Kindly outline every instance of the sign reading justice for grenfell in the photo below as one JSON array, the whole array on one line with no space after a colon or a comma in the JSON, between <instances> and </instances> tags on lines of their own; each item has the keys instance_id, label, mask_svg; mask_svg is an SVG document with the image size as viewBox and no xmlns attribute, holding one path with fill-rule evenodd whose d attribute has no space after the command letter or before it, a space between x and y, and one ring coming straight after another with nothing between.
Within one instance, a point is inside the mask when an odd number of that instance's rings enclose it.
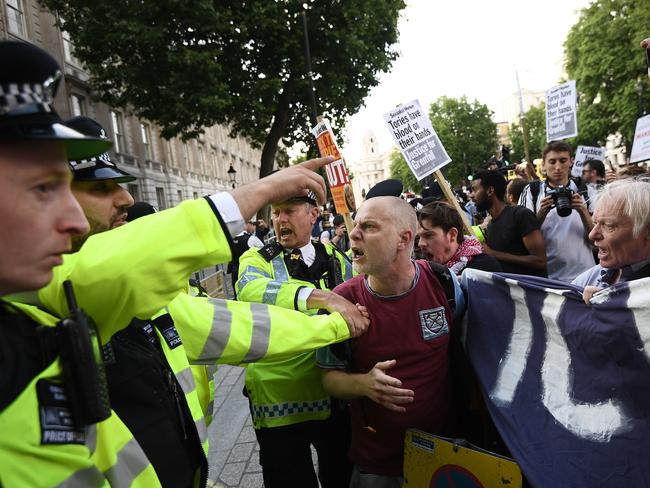
<instances>
[{"instance_id":1,"label":"sign reading justice for grenfell","mask_svg":"<svg viewBox=\"0 0 650 488\"><path fill-rule=\"evenodd\" d=\"M555 140L561 140L570 138L578 135L576 104L576 83L574 79L546 91L546 124L547 142Z\"/></svg>"},{"instance_id":2,"label":"sign reading justice for grenfell","mask_svg":"<svg viewBox=\"0 0 650 488\"><path fill-rule=\"evenodd\" d=\"M605 161L606 148L602 147L582 146L578 146L575 153L574 162L571 173L572 176L577 177L581 177L584 164L584 161L594 159L603 162Z\"/></svg>"},{"instance_id":3,"label":"sign reading justice for grenfell","mask_svg":"<svg viewBox=\"0 0 650 488\"><path fill-rule=\"evenodd\" d=\"M384 115L384 120L407 162L408 166L419 181L448 164L451 160L436 134L426 113L422 109L418 100L401 105Z\"/></svg>"}]
</instances>

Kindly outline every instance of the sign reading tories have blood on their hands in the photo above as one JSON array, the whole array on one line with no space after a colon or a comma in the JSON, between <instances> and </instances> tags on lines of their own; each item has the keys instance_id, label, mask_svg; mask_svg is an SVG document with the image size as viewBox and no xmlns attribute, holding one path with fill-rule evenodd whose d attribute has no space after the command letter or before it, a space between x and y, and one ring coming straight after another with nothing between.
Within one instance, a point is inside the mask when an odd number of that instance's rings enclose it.
<instances>
[{"instance_id":1,"label":"sign reading tories have blood on their hands","mask_svg":"<svg viewBox=\"0 0 650 488\"><path fill-rule=\"evenodd\" d=\"M578 125L576 107L576 83L574 79L550 89L545 93L546 113L546 122L547 142L555 140L564 140L578 135Z\"/></svg>"},{"instance_id":2,"label":"sign reading tories have blood on their hands","mask_svg":"<svg viewBox=\"0 0 650 488\"><path fill-rule=\"evenodd\" d=\"M400 105L384 115L384 119L395 141L399 147L410 169L419 181L448 164L451 160L435 132L427 115L422 109L418 100L414 100L408 103Z\"/></svg>"},{"instance_id":3,"label":"sign reading tories have blood on their hands","mask_svg":"<svg viewBox=\"0 0 650 488\"><path fill-rule=\"evenodd\" d=\"M336 212L340 214L353 213L356 209L356 207L352 185L346 170L344 161L339 149L333 132L328 120L325 119L320 122L311 130L316 140L321 157L332 156L336 159L325 166L326 174L333 198Z\"/></svg>"}]
</instances>

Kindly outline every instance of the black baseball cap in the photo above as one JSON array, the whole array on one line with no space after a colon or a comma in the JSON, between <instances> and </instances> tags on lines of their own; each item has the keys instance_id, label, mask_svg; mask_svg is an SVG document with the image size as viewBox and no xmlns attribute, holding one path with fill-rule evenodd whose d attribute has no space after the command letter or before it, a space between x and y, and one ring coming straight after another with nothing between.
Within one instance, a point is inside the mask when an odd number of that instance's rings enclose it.
<instances>
[{"instance_id":1,"label":"black baseball cap","mask_svg":"<svg viewBox=\"0 0 650 488\"><path fill-rule=\"evenodd\" d=\"M118 183L124 183L134 181L136 177L118 168L112 161L107 153L105 152L96 156L79 160L69 160L72 169L74 181L114 180ZM84 135L100 139L107 139L106 133L103 127L93 119L83 116L77 116L65 122L66 126Z\"/></svg>"},{"instance_id":2,"label":"black baseball cap","mask_svg":"<svg viewBox=\"0 0 650 488\"><path fill-rule=\"evenodd\" d=\"M111 145L110 141L83 135L65 126L52 105L62 74L61 70L56 60L44 50L30 43L15 41L0 41L0 117L0 140L9 141L29 140L36 141L62 141L69 159L80 159L92 157L107 151Z\"/></svg>"}]
</instances>

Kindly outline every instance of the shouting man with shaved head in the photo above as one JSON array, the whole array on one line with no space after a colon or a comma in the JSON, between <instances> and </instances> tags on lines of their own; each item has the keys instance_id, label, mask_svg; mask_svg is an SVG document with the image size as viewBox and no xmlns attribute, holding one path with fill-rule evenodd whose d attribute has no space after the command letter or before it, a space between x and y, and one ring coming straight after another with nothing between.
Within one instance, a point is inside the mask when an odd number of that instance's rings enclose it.
<instances>
[{"instance_id":1,"label":"shouting man with shaved head","mask_svg":"<svg viewBox=\"0 0 650 488\"><path fill-rule=\"evenodd\" d=\"M415 211L407 202L398 198L388 196L369 199L359 209L350 237L354 268L360 275L336 287L334 291L352 302L364 305L370 314L371 326L365 335L351 340L338 347L318 351L319 366L324 369L323 382L326 391L335 397L350 400L352 431L350 456L355 466L351 487L401 487L404 437L406 428L418 428L431 433L446 434L452 426L451 385L449 379L449 357L450 333L454 329L453 320L456 279L443 267L439 268L424 261L415 261L411 259L417 222Z\"/></svg>"}]
</instances>

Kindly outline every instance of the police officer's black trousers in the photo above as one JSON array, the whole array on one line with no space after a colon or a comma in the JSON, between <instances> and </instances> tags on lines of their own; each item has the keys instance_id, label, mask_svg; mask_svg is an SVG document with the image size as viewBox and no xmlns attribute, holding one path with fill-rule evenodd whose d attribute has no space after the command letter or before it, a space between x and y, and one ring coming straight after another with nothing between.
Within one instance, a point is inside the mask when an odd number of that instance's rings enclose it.
<instances>
[{"instance_id":1,"label":"police officer's black trousers","mask_svg":"<svg viewBox=\"0 0 650 488\"><path fill-rule=\"evenodd\" d=\"M322 488L348 488L352 469L348 456L350 437L349 417L346 410L341 410L327 420L311 421L281 427L257 429L256 434L260 447L260 463L263 467L264 488L317 488L319 479ZM310 444L315 447L318 457L318 481L313 466Z\"/></svg>"}]
</instances>

